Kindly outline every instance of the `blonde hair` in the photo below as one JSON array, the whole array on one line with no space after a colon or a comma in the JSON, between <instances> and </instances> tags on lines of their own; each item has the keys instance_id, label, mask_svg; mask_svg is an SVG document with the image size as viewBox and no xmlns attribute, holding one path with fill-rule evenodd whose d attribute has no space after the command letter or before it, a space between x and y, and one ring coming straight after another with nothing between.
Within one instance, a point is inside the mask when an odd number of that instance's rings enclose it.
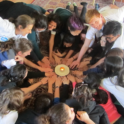
<instances>
[{"instance_id":1,"label":"blonde hair","mask_svg":"<svg viewBox=\"0 0 124 124\"><path fill-rule=\"evenodd\" d=\"M3 90L1 94L0 95L0 116L2 116L9 113L9 111L16 110L18 110L23 104L24 99L24 95L23 91L20 91L22 90L15 88L11 88L13 89L7 89Z\"/></svg>"},{"instance_id":2,"label":"blonde hair","mask_svg":"<svg viewBox=\"0 0 124 124\"><path fill-rule=\"evenodd\" d=\"M90 22L93 17L100 17L100 13L95 9L91 9L89 10L88 10L85 16L85 19L87 23L91 23Z\"/></svg>"}]
</instances>

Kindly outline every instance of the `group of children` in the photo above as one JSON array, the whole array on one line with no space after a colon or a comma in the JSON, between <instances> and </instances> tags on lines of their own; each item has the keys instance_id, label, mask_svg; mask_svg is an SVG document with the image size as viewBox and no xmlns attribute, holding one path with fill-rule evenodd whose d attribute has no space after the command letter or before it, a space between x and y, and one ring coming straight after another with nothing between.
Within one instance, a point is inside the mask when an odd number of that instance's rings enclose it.
<instances>
[{"instance_id":1,"label":"group of children","mask_svg":"<svg viewBox=\"0 0 124 124\"><path fill-rule=\"evenodd\" d=\"M124 14L124 7L119 8L114 5L107 6L98 10L99 8L87 10L87 2L81 2L82 8L81 14L79 15L77 6L75 2L73 4L74 8L74 12L70 11L71 2L68 3L66 8L57 8L54 10L46 10L39 6L31 4L27 4L22 2L15 3L6 0L1 2L0 3L0 124L74 124L124 124L124 102L123 98L124 88L124 71L123 67L124 65L123 61L124 57L124 29L123 24ZM25 101L32 97L32 92L40 86L48 83L48 92L39 95L35 99L33 108L27 108L22 111L21 109ZM69 75L62 77L57 76L51 66L52 65L57 65L62 63L68 66L73 70ZM41 48L44 48L49 53L48 56L44 56ZM32 79L42 77L42 79L37 82L32 84ZM31 72L27 66L28 66L36 70Z\"/></svg>"}]
</instances>

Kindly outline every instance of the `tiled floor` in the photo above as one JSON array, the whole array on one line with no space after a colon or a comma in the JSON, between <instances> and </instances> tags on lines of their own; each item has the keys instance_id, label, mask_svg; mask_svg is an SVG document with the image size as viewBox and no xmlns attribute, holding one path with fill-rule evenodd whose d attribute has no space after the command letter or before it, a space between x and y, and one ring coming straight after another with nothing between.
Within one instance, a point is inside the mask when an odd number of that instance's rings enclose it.
<instances>
[{"instance_id":1,"label":"tiled floor","mask_svg":"<svg viewBox=\"0 0 124 124\"><path fill-rule=\"evenodd\" d=\"M93 8L95 7L91 4L92 2L92 0L35 0L33 3L33 4L41 6L46 9L50 8L63 7L65 8L68 2L73 2L71 3L76 2L80 11L81 8L83 7L80 5L80 2L86 1L84 2L90 3L88 5L88 9ZM112 4L113 0L96 0L96 3L99 3L100 7L102 7L107 5ZM124 5L124 2L115 2L116 5L119 6L119 7ZM73 8L72 6L71 8Z\"/></svg>"}]
</instances>

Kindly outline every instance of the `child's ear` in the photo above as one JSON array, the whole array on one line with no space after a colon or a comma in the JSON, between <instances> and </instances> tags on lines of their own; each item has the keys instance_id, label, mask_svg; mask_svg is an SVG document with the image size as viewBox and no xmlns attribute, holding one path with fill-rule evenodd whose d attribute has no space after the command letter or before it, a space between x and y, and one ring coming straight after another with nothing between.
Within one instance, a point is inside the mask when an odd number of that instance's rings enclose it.
<instances>
[{"instance_id":1,"label":"child's ear","mask_svg":"<svg viewBox=\"0 0 124 124\"><path fill-rule=\"evenodd\" d=\"M16 54L21 55L22 55L22 52L20 51Z\"/></svg>"},{"instance_id":2,"label":"child's ear","mask_svg":"<svg viewBox=\"0 0 124 124\"><path fill-rule=\"evenodd\" d=\"M19 30L23 29L21 25L19 25L18 28Z\"/></svg>"}]
</instances>

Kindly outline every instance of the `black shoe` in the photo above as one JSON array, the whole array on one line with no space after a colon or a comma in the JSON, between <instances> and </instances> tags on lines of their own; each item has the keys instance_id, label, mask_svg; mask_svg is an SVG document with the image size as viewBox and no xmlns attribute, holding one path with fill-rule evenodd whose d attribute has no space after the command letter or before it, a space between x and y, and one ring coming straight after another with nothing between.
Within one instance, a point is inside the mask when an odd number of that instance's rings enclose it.
<instances>
[{"instance_id":1,"label":"black shoe","mask_svg":"<svg viewBox=\"0 0 124 124\"><path fill-rule=\"evenodd\" d=\"M88 3L84 2L79 3L84 6L87 6Z\"/></svg>"}]
</instances>

